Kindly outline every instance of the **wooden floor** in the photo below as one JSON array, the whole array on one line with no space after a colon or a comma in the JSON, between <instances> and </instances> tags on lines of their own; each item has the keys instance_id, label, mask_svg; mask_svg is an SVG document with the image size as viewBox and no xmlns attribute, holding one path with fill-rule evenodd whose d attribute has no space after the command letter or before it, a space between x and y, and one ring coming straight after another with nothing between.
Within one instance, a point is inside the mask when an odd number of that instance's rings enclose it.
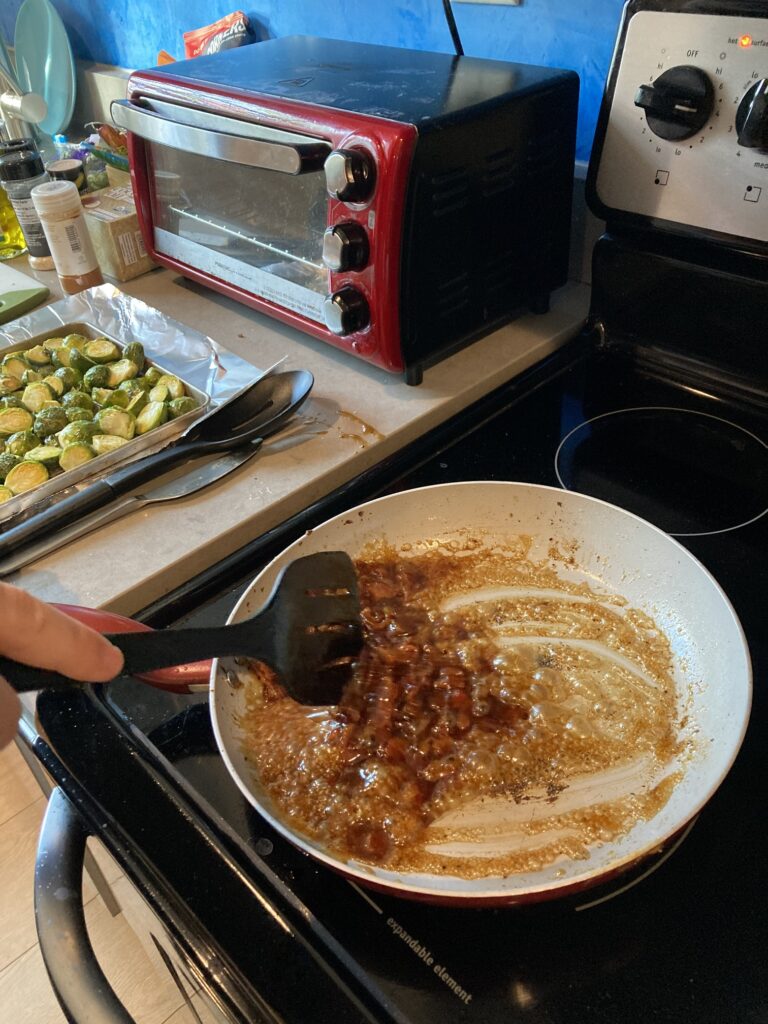
<instances>
[{"instance_id":1,"label":"wooden floor","mask_svg":"<svg viewBox=\"0 0 768 1024\"><path fill-rule=\"evenodd\" d=\"M0 1021L9 1024L66 1024L47 977L37 941L33 910L34 859L40 825L46 804L40 789L15 745L0 750ZM160 976L122 914L113 917L90 881L86 878L83 897L88 930L102 968L116 992L138 1024L195 1024L171 978ZM115 863L103 849L94 847L93 851L118 901L129 884Z\"/></svg>"}]
</instances>

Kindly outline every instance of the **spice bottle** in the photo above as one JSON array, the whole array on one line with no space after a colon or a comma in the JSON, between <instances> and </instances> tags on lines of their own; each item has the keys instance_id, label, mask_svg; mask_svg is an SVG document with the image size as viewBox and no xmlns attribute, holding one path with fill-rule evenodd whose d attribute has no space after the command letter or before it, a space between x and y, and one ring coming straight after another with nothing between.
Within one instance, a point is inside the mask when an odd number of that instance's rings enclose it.
<instances>
[{"instance_id":1,"label":"spice bottle","mask_svg":"<svg viewBox=\"0 0 768 1024\"><path fill-rule=\"evenodd\" d=\"M31 198L31 191L35 186L48 180L48 176L37 148L31 139L20 139L0 145L0 183L12 206L25 239L31 267L41 270L53 270L53 262L40 221Z\"/></svg>"},{"instance_id":2,"label":"spice bottle","mask_svg":"<svg viewBox=\"0 0 768 1024\"><path fill-rule=\"evenodd\" d=\"M32 191L32 200L40 218L61 285L65 293L72 294L103 283L103 279L88 230L76 185L70 181L56 180L37 185Z\"/></svg>"}]
</instances>

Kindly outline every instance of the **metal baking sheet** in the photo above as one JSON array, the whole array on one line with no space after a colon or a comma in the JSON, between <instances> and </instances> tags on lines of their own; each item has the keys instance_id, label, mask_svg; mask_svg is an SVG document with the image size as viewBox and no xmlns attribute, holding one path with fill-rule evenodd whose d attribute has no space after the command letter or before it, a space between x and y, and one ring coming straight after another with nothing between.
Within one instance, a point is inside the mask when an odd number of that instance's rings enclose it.
<instances>
[{"instance_id":1,"label":"metal baking sheet","mask_svg":"<svg viewBox=\"0 0 768 1024\"><path fill-rule=\"evenodd\" d=\"M30 348L48 338L79 332L89 337L106 336L122 347L133 341L142 342L148 362L179 377L193 396L201 403L199 408L133 440L114 452L98 456L89 463L54 477L44 484L0 505L0 524L23 513L28 515L75 490L80 490L112 471L116 466L126 464L164 447L187 429L199 416L225 401L268 371L257 367L222 347L219 343L121 291L112 285L105 284L62 300L17 319L0 330L0 359L14 351Z\"/></svg>"}]
</instances>

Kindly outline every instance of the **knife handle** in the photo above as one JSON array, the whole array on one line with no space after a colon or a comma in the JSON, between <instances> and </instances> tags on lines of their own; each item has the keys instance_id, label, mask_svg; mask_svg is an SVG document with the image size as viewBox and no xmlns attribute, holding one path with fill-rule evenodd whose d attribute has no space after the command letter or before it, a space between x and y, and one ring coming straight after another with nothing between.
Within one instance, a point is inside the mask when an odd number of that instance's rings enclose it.
<instances>
[{"instance_id":1,"label":"knife handle","mask_svg":"<svg viewBox=\"0 0 768 1024\"><path fill-rule=\"evenodd\" d=\"M116 502L112 502L106 509L98 510L75 521L36 541L26 544L6 558L0 560L0 578L8 575L58 549L67 543L110 523L145 504L145 500L139 496L128 495Z\"/></svg>"},{"instance_id":2,"label":"knife handle","mask_svg":"<svg viewBox=\"0 0 768 1024\"><path fill-rule=\"evenodd\" d=\"M115 495L111 486L104 480L95 482L83 490L63 500L33 516L24 522L3 532L0 536L0 559L8 558L21 546L30 542L33 538L69 524L83 515L113 500Z\"/></svg>"}]
</instances>

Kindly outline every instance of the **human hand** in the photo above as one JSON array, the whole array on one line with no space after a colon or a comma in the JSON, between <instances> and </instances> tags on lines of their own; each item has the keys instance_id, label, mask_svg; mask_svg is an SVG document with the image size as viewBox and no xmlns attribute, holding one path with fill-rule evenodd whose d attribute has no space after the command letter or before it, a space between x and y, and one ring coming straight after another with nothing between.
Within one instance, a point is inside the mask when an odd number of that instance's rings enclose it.
<instances>
[{"instance_id":1,"label":"human hand","mask_svg":"<svg viewBox=\"0 0 768 1024\"><path fill-rule=\"evenodd\" d=\"M108 681L118 675L123 665L123 654L98 633L16 587L0 583L0 654L34 667L53 670L79 681L92 682ZM18 694L0 677L0 747L5 746L14 736L19 718L20 706Z\"/></svg>"}]
</instances>

